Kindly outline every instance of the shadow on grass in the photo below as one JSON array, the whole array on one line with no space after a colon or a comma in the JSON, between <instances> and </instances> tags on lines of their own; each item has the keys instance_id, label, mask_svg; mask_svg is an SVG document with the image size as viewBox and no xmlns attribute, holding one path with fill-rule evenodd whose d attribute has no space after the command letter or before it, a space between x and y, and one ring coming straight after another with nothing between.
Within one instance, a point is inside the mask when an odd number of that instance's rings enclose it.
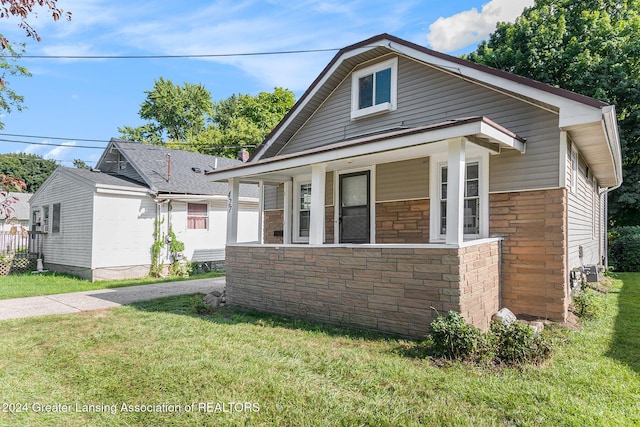
<instances>
[{"instance_id":1,"label":"shadow on grass","mask_svg":"<svg viewBox=\"0 0 640 427\"><path fill-rule=\"evenodd\" d=\"M159 312L177 314L201 319L222 325L249 324L263 327L280 328L313 332L330 336L370 341L387 341L394 338L389 336L369 331L339 327L286 317L274 314L245 310L234 307L227 307L217 310L211 309L203 300L204 294L191 294L162 298L128 305L144 312Z\"/></svg>"},{"instance_id":2,"label":"shadow on grass","mask_svg":"<svg viewBox=\"0 0 640 427\"><path fill-rule=\"evenodd\" d=\"M619 292L618 303L618 312L614 326L614 331L609 350L606 355L614 359L624 363L631 367L635 372L640 373L640 332L640 291L640 273L622 273L617 276L623 281L623 285Z\"/></svg>"}]
</instances>

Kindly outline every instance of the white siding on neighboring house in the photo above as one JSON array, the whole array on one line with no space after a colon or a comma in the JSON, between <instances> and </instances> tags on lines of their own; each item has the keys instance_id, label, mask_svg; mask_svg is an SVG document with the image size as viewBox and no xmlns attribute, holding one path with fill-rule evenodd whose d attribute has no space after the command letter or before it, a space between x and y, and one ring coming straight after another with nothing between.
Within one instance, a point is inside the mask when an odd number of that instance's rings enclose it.
<instances>
[{"instance_id":1,"label":"white siding on neighboring house","mask_svg":"<svg viewBox=\"0 0 640 427\"><path fill-rule=\"evenodd\" d=\"M208 201L194 201L193 204L207 204L207 229L188 229L188 203L175 201L171 203L171 224L177 239L185 244L184 254L187 259L191 259L195 251L217 249L224 250L226 243L226 229L228 203L226 198L220 200ZM251 202L241 201L239 207L238 242L249 242L258 240L258 202ZM169 230L165 225L162 229Z\"/></svg>"},{"instance_id":2,"label":"white siding on neighboring house","mask_svg":"<svg viewBox=\"0 0 640 427\"><path fill-rule=\"evenodd\" d=\"M602 199L598 193L598 188L586 164L578 152L577 161L577 173L573 172L571 149L568 149L567 174L568 214L568 266L570 270L584 265L599 264L603 255L601 251L602 245L602 238L601 234L604 227L604 222Z\"/></svg>"},{"instance_id":3,"label":"white siding on neighboring house","mask_svg":"<svg viewBox=\"0 0 640 427\"><path fill-rule=\"evenodd\" d=\"M54 171L54 176L43 185L30 200L32 210L46 205L49 206L49 214L52 215L54 204L60 203L60 229L58 233L53 233L51 220L49 224L49 232L43 238L43 251L45 263L71 265L86 268L91 266L92 233L93 221L93 186L65 174Z\"/></svg>"},{"instance_id":4,"label":"white siding on neighboring house","mask_svg":"<svg viewBox=\"0 0 640 427\"><path fill-rule=\"evenodd\" d=\"M120 195L96 193L94 199L94 224L95 222L92 268L119 267L146 265L150 265L151 261L150 251L153 240L154 223L156 216L156 205L151 197L136 195Z\"/></svg>"}]
</instances>

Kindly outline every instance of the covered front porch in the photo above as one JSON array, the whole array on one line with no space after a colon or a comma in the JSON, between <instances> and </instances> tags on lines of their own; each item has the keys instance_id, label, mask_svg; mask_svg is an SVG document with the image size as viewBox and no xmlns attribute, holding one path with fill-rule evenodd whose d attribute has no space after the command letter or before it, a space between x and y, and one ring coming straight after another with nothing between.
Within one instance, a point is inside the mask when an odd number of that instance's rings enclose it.
<instances>
[{"instance_id":1,"label":"covered front porch","mask_svg":"<svg viewBox=\"0 0 640 427\"><path fill-rule=\"evenodd\" d=\"M329 323L375 330L415 338L424 336L436 312L457 311L476 326L486 329L500 302L500 239L489 236L489 157L506 149L524 152L524 141L482 116L418 128L396 129L290 154L277 156L211 173L216 180L227 180L230 188L226 256L228 301L237 306ZM259 244L237 244L238 190L240 182L260 184Z\"/></svg>"}]
</instances>

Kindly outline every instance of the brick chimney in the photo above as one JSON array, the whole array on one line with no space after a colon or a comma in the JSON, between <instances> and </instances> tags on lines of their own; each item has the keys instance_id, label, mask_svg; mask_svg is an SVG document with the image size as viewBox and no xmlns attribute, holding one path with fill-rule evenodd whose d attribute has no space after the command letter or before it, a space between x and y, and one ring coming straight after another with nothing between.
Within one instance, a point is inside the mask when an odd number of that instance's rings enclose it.
<instances>
[{"instance_id":1,"label":"brick chimney","mask_svg":"<svg viewBox=\"0 0 640 427\"><path fill-rule=\"evenodd\" d=\"M249 159L250 156L249 151L243 148L238 153L238 160L242 161L243 162L247 162Z\"/></svg>"}]
</instances>

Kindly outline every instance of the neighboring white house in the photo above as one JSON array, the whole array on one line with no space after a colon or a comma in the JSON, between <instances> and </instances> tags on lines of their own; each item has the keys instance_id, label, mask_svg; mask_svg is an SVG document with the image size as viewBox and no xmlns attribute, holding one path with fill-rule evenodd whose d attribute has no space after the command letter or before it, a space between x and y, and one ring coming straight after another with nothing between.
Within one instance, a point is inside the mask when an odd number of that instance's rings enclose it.
<instances>
[{"instance_id":1,"label":"neighboring white house","mask_svg":"<svg viewBox=\"0 0 640 427\"><path fill-rule=\"evenodd\" d=\"M0 214L0 252L14 252L28 249L28 241L29 209L29 201L32 195L31 193L21 193L9 192L5 198L10 201L10 212Z\"/></svg>"},{"instance_id":2,"label":"neighboring white house","mask_svg":"<svg viewBox=\"0 0 640 427\"><path fill-rule=\"evenodd\" d=\"M31 198L32 230L42 232L42 251L45 267L50 270L69 273L92 280L141 277L149 274L151 262L151 248L154 242L154 227L159 223L161 239L167 239L170 226L178 239L185 243L184 258L195 261L223 261L227 226L228 188L226 184L214 183L203 172L241 162L235 160L155 146L112 139L94 170L58 167ZM238 206L241 213L238 221L239 239L246 242L258 240L258 186L246 185L240 189L241 197ZM165 244L160 261L167 265L173 260Z\"/></svg>"}]
</instances>

